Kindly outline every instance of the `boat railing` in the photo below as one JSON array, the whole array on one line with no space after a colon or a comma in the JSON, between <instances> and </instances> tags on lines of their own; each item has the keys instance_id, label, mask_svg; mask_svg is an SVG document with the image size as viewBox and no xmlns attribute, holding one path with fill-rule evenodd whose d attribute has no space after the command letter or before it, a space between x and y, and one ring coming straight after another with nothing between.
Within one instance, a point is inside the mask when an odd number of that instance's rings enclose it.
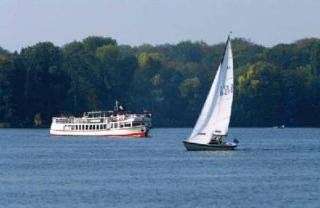
<instances>
[{"instance_id":1,"label":"boat railing","mask_svg":"<svg viewBox=\"0 0 320 208\"><path fill-rule=\"evenodd\" d=\"M118 115L114 116L112 115L109 117L103 117L105 116L99 117L89 117L85 116L80 118L78 117L53 117L52 120L55 123L60 123L64 124L73 123L92 123L94 119L95 121L99 119L101 122L105 122L106 121L111 122L124 121L128 119L141 120L146 120L150 119L150 115L149 117L145 114L121 114L123 115Z\"/></svg>"},{"instance_id":2,"label":"boat railing","mask_svg":"<svg viewBox=\"0 0 320 208\"><path fill-rule=\"evenodd\" d=\"M69 123L90 123L90 119L83 118L67 117L53 117L53 122L58 123L66 124Z\"/></svg>"},{"instance_id":3,"label":"boat railing","mask_svg":"<svg viewBox=\"0 0 320 208\"><path fill-rule=\"evenodd\" d=\"M136 118L143 119L150 118L150 115L148 114L127 114L128 118Z\"/></svg>"}]
</instances>

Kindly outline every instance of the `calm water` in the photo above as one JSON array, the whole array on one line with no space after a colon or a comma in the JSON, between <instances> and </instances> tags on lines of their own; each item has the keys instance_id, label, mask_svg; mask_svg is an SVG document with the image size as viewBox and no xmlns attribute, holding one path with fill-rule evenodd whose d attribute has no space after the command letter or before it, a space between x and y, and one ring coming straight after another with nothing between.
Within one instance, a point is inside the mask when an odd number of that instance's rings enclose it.
<instances>
[{"instance_id":1,"label":"calm water","mask_svg":"<svg viewBox=\"0 0 320 208\"><path fill-rule=\"evenodd\" d=\"M121 139L77 137L48 137L48 130L30 130L0 129L0 207L12 208L27 207L78 207L122 207L126 208L145 207L246 207L320 207L320 129L256 129L232 128L229 136L237 138L240 142L239 150L222 152L186 152L181 142L190 133L191 129L151 129L152 137L145 139Z\"/></svg>"}]
</instances>

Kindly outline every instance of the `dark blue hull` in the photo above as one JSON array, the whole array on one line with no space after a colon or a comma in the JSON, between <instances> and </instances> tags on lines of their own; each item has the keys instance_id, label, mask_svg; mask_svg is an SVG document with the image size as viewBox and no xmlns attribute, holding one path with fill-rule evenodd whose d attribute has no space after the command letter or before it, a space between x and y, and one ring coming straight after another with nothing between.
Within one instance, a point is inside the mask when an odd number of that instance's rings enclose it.
<instances>
[{"instance_id":1,"label":"dark blue hull","mask_svg":"<svg viewBox=\"0 0 320 208\"><path fill-rule=\"evenodd\" d=\"M214 151L234 150L237 146L237 144L236 143L232 143L228 142L219 144L202 144L194 143L186 141L183 141L184 146L185 146L188 151Z\"/></svg>"}]
</instances>

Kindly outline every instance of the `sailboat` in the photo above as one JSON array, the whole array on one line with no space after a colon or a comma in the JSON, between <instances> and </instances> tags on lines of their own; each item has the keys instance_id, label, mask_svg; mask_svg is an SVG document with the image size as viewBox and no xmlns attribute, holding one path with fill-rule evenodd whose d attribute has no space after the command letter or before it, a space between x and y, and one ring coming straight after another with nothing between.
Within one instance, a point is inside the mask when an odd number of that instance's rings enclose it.
<instances>
[{"instance_id":1,"label":"sailboat","mask_svg":"<svg viewBox=\"0 0 320 208\"><path fill-rule=\"evenodd\" d=\"M183 142L187 150L192 151L202 150L206 151L215 150L232 150L237 147L238 143L236 139L232 142L224 140L227 136L231 113L233 98L233 60L230 36L229 34L226 44L224 54L217 71L214 80L195 126L189 138L184 141Z\"/></svg>"}]
</instances>

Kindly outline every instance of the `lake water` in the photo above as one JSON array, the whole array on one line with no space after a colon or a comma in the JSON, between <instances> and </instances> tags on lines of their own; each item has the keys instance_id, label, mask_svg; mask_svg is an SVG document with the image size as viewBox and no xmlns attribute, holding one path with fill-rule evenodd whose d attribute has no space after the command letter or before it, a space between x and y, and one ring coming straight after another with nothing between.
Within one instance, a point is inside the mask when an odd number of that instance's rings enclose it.
<instances>
[{"instance_id":1,"label":"lake water","mask_svg":"<svg viewBox=\"0 0 320 208\"><path fill-rule=\"evenodd\" d=\"M151 129L151 137L144 139L121 139L85 137L49 137L47 129L36 130L32 129L0 129L0 207L11 208L28 207L32 208L71 207L83 208L92 207L112 207L131 208L146 207L150 208L159 207L277 207L320 207L320 129L312 129L290 128L283 129L261 128L231 128L229 136L240 141L239 148L234 151L210 152L186 152L181 141L188 136L192 129Z\"/></svg>"}]
</instances>

